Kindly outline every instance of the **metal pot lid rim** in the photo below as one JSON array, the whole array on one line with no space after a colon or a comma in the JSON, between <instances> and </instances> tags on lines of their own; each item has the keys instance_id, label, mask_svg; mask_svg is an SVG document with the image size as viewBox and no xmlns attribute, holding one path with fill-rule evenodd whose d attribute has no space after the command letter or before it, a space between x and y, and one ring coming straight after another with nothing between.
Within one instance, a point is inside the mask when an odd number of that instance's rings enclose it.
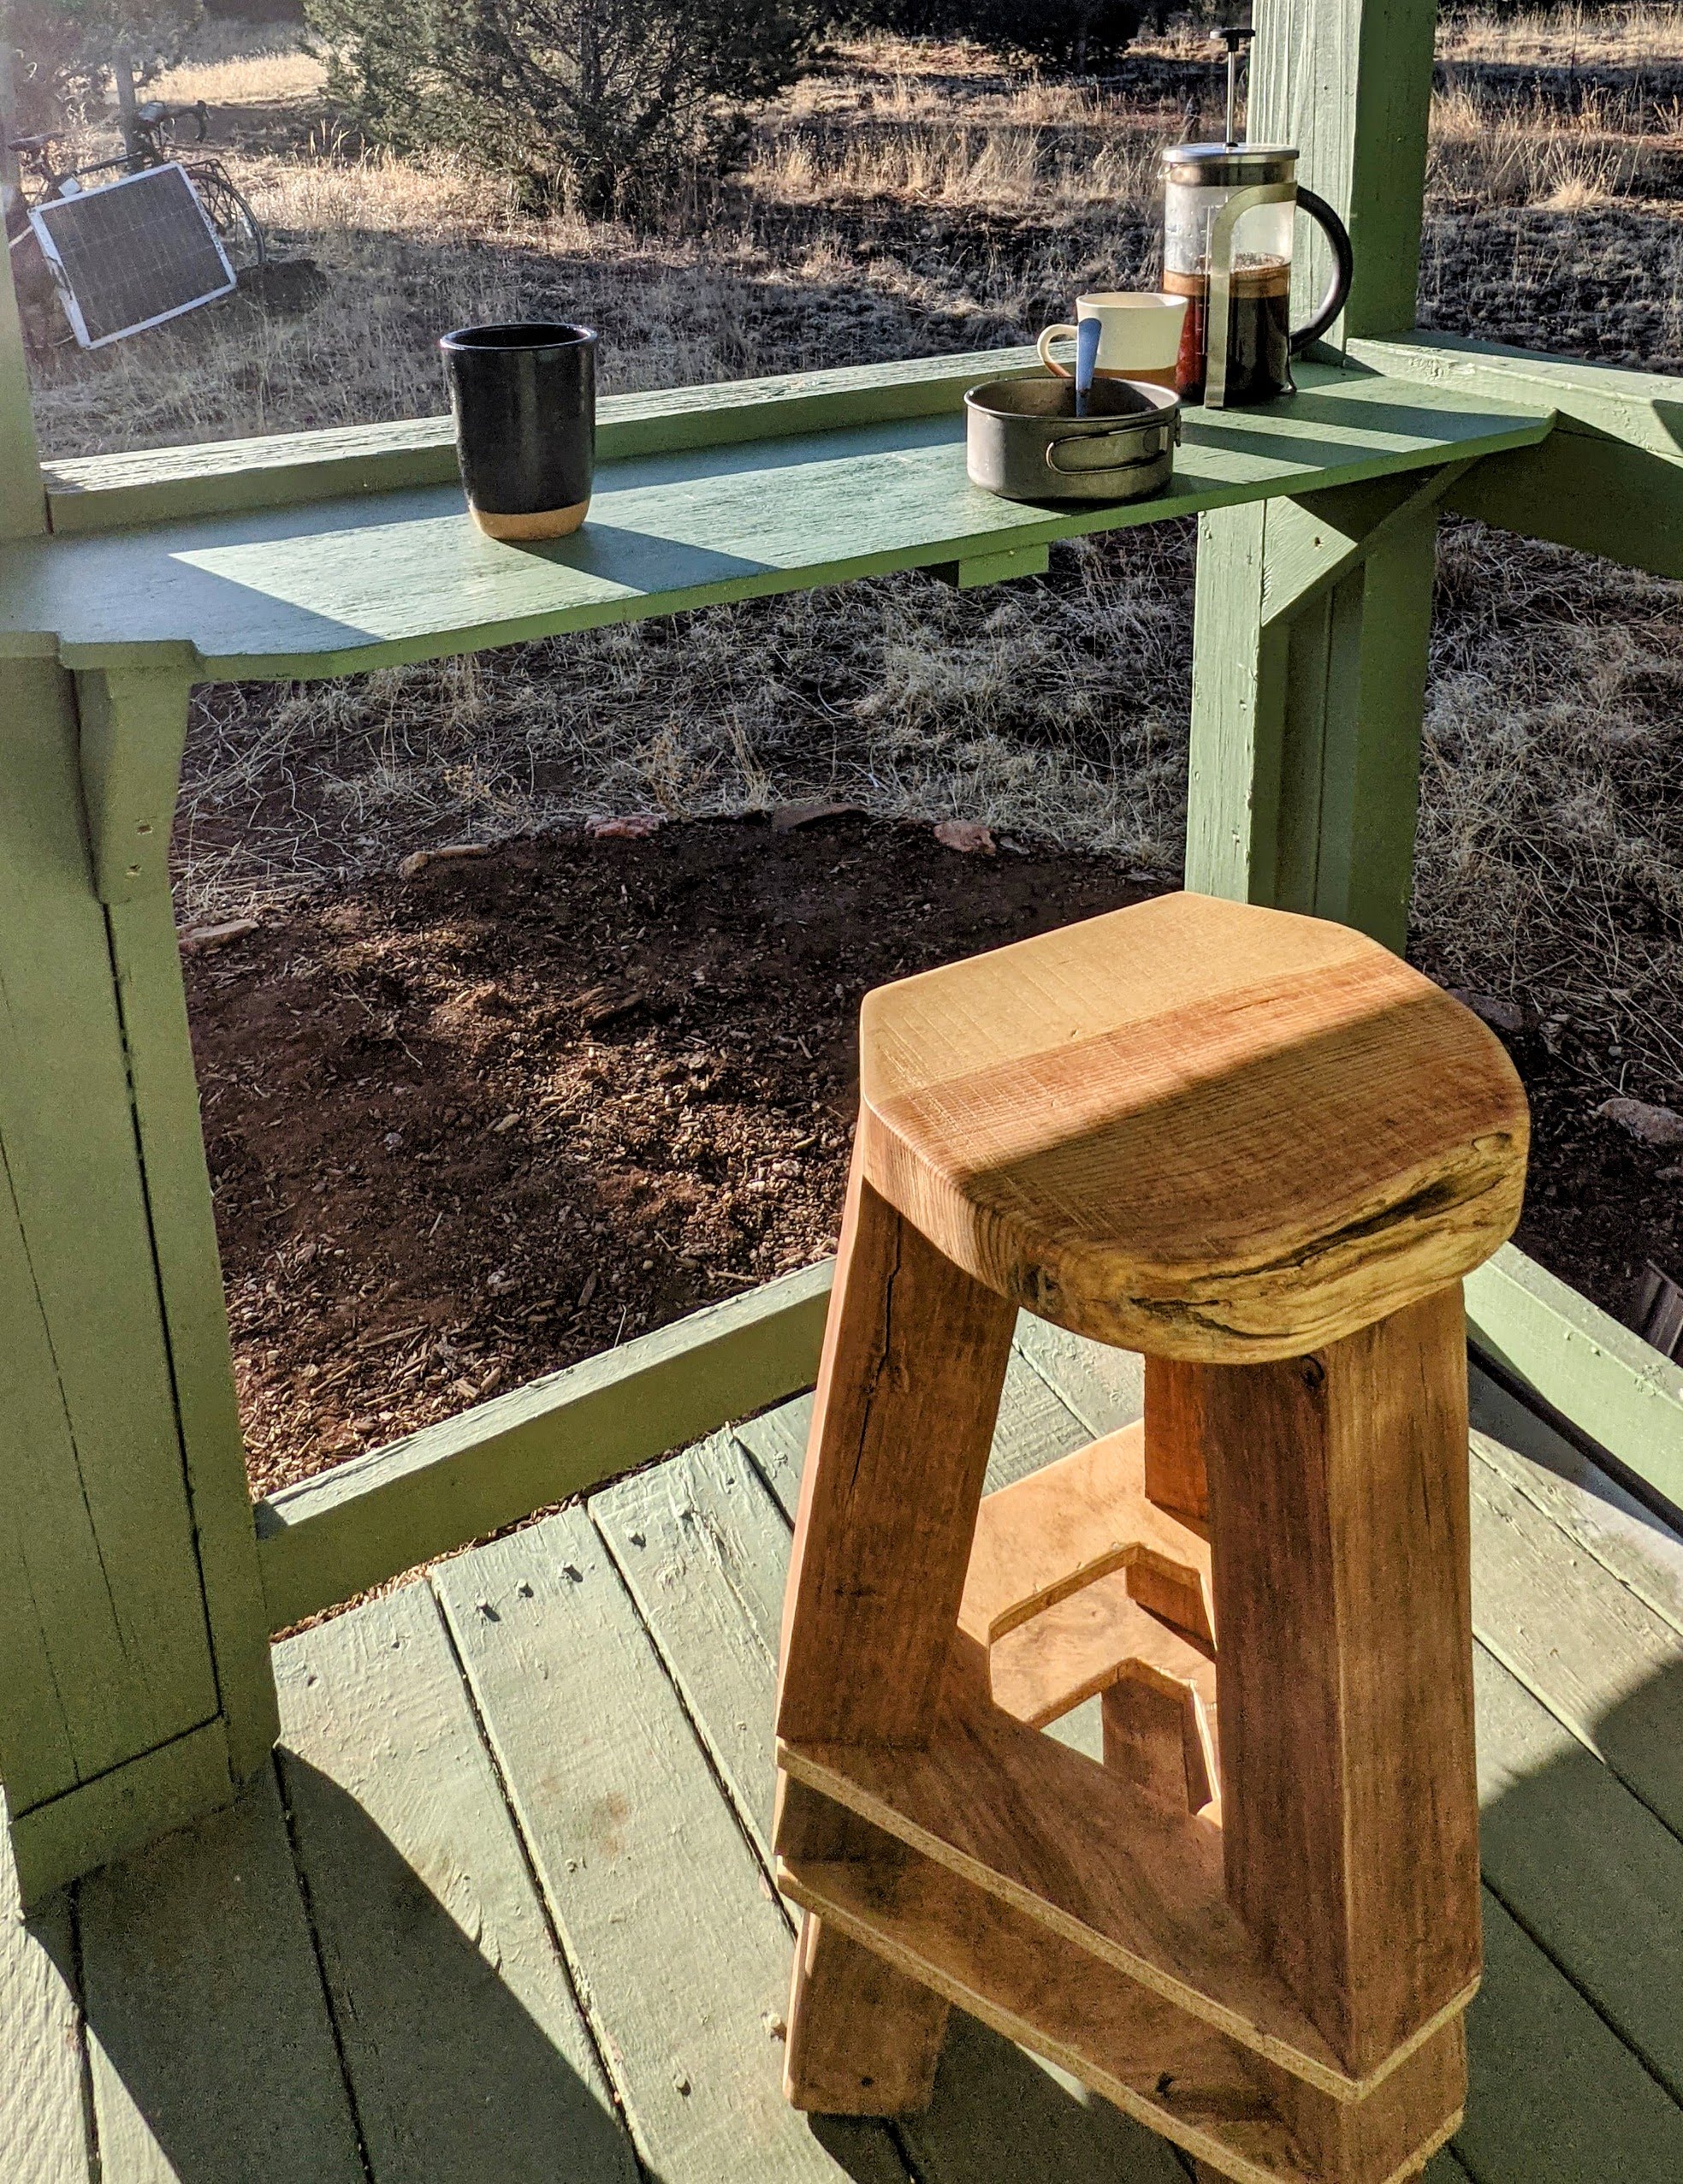
<instances>
[{"instance_id":1,"label":"metal pot lid rim","mask_svg":"<svg viewBox=\"0 0 1683 2184\"><path fill-rule=\"evenodd\" d=\"M1265 162L1299 158L1299 148L1283 145L1229 145L1217 142L1185 144L1164 148L1159 156L1162 164L1215 164L1225 163Z\"/></svg>"}]
</instances>

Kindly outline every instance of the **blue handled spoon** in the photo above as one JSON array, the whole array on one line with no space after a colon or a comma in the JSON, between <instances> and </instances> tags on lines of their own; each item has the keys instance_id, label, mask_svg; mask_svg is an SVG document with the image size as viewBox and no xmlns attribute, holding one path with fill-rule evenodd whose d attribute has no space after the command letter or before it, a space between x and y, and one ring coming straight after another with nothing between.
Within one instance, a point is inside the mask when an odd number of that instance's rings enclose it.
<instances>
[{"instance_id":1,"label":"blue handled spoon","mask_svg":"<svg viewBox=\"0 0 1683 2184\"><path fill-rule=\"evenodd\" d=\"M1093 384L1102 330L1101 322L1095 318L1082 320L1078 323L1075 377L1075 414L1079 418L1087 416L1088 397Z\"/></svg>"}]
</instances>

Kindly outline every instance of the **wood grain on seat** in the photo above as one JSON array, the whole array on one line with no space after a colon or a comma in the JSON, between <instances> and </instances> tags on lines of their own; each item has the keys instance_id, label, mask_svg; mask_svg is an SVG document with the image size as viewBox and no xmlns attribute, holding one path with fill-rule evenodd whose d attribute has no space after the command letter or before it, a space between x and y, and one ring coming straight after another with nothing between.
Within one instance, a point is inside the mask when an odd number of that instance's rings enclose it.
<instances>
[{"instance_id":1,"label":"wood grain on seat","mask_svg":"<svg viewBox=\"0 0 1683 2184\"><path fill-rule=\"evenodd\" d=\"M1214 1362L1259 1362L1301 1354L1339 1338L1460 1278L1509 1236L1519 1218L1529 1132L1524 1094L1501 1044L1469 1012L1378 943L1322 920L1181 893L879 988L866 999L862 1018L862 1160L865 1177L945 1254L993 1289L1079 1334L1170 1357Z\"/></svg>"}]
</instances>

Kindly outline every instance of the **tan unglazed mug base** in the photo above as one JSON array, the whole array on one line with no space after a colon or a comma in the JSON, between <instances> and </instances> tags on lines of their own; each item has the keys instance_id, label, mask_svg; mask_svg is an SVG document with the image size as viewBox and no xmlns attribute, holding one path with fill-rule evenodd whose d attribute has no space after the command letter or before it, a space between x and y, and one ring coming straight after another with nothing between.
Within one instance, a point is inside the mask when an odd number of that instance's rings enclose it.
<instances>
[{"instance_id":1,"label":"tan unglazed mug base","mask_svg":"<svg viewBox=\"0 0 1683 2184\"><path fill-rule=\"evenodd\" d=\"M519 514L504 514L488 512L470 504L470 512L477 526L487 536L501 541L528 541L552 539L575 533L584 523L590 503L589 499L560 508Z\"/></svg>"},{"instance_id":2,"label":"tan unglazed mug base","mask_svg":"<svg viewBox=\"0 0 1683 2184\"><path fill-rule=\"evenodd\" d=\"M1172 366L1149 369L1131 367L1114 368L1099 367L1095 369L1094 378L1110 380L1126 380L1172 388L1176 383L1176 371ZM1054 363L1052 368L1058 376L1074 377L1072 374Z\"/></svg>"}]
</instances>

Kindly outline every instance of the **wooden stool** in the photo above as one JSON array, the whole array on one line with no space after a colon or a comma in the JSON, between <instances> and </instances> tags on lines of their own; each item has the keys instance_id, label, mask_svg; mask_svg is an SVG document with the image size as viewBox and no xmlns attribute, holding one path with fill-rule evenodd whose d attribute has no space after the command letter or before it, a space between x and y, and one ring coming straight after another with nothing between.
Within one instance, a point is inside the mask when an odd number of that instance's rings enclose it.
<instances>
[{"instance_id":1,"label":"wooden stool","mask_svg":"<svg viewBox=\"0 0 1683 2184\"><path fill-rule=\"evenodd\" d=\"M950 2002L1049 2057L1226 2176L1372 2184L1415 2173L1459 2122L1466 2088L1462 2017L1481 1964L1471 1666L1465 1344L1460 1279L1511 1233L1520 1207L1528 1125L1522 1089L1500 1045L1473 1016L1378 945L1330 923L1182 893L882 988L863 1007L861 1119L786 1599L779 1712L779 1884L805 1911L790 2014L786 2092L798 2107L849 2115L900 2113L927 2103ZM1017 1307L1147 1357L1145 1421L984 1500L983 1478ZM1104 1766L1035 1732L1102 1691Z\"/></svg>"}]
</instances>

